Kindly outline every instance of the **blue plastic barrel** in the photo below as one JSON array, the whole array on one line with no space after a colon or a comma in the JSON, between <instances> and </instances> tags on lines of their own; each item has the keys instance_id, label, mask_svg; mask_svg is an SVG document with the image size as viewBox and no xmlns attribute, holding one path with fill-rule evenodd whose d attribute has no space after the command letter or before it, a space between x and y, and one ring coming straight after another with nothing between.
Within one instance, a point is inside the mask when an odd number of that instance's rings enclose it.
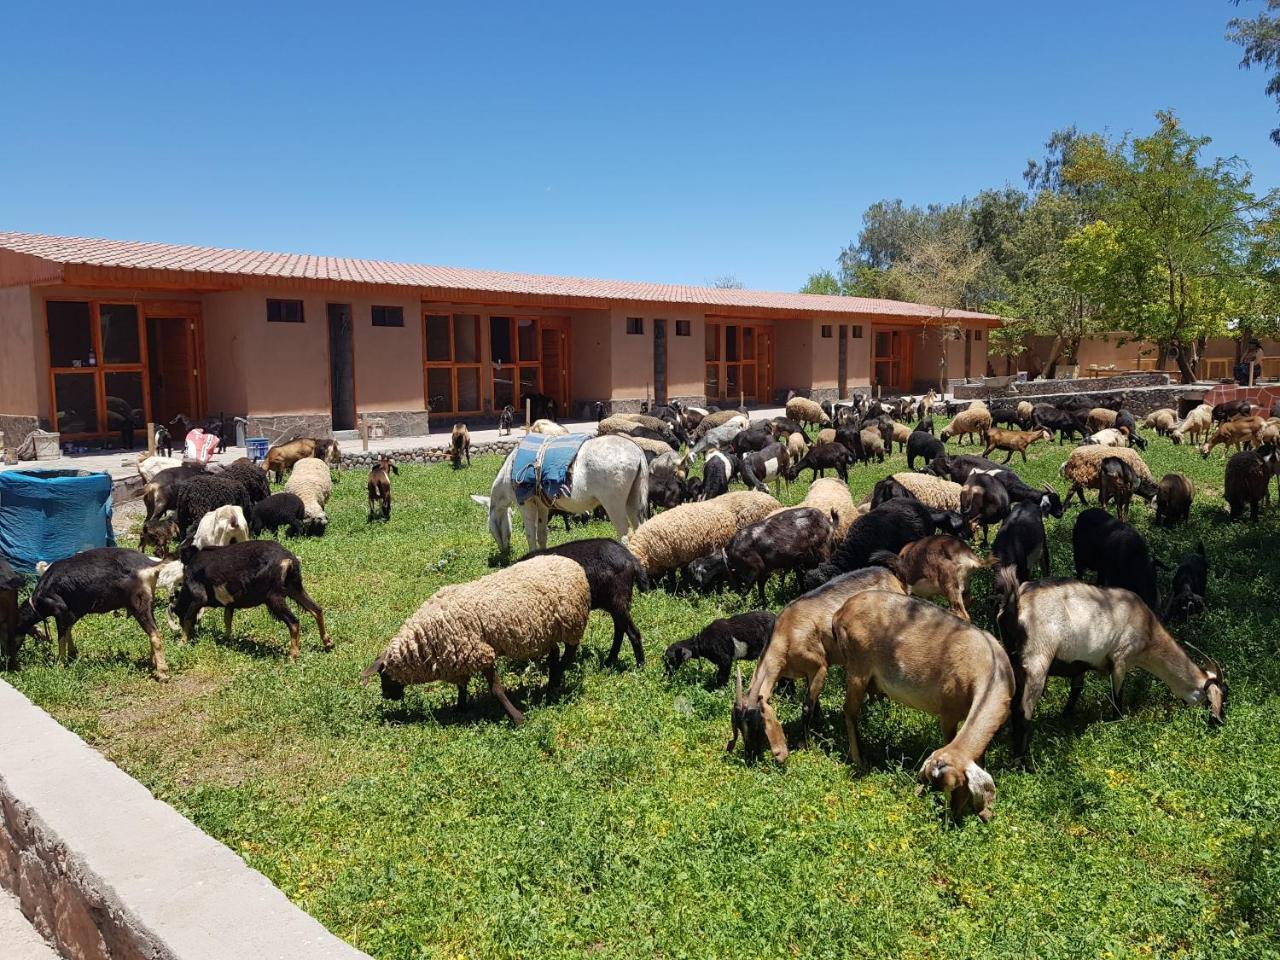
<instances>
[{"instance_id":1,"label":"blue plastic barrel","mask_svg":"<svg viewBox=\"0 0 1280 960\"><path fill-rule=\"evenodd\" d=\"M268 439L264 437L250 437L245 440L248 457L254 462L259 462L265 460L269 449L270 444Z\"/></svg>"}]
</instances>

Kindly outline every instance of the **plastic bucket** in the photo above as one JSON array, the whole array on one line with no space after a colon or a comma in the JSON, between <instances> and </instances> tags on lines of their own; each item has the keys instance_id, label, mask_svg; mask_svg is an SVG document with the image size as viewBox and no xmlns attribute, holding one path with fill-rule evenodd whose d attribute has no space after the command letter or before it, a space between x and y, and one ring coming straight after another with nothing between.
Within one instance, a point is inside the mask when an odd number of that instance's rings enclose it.
<instances>
[{"instance_id":1,"label":"plastic bucket","mask_svg":"<svg viewBox=\"0 0 1280 960\"><path fill-rule=\"evenodd\" d=\"M248 457L255 463L265 460L270 446L268 438L262 437L249 437L245 441Z\"/></svg>"}]
</instances>

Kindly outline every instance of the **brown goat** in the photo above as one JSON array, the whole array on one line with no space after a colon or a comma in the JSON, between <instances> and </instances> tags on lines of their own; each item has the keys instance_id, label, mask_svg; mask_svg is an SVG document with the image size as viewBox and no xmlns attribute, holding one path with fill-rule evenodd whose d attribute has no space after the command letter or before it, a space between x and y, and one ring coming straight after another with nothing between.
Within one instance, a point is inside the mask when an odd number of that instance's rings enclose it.
<instances>
[{"instance_id":1,"label":"brown goat","mask_svg":"<svg viewBox=\"0 0 1280 960\"><path fill-rule=\"evenodd\" d=\"M138 548L140 552L163 558L171 556L171 546L181 539L181 531L175 519L166 516L145 522L140 537Z\"/></svg>"},{"instance_id":2,"label":"brown goat","mask_svg":"<svg viewBox=\"0 0 1280 960\"><path fill-rule=\"evenodd\" d=\"M379 511L384 520L389 520L391 513L392 497L390 479L391 474L398 474L398 468L390 457L382 456L370 472L367 483L368 501L368 520L372 521Z\"/></svg>"},{"instance_id":3,"label":"brown goat","mask_svg":"<svg viewBox=\"0 0 1280 960\"><path fill-rule=\"evenodd\" d=\"M334 466L340 463L341 454L337 443L331 439L304 438L295 440L273 447L268 451L264 464L264 468L268 474L274 474L275 483L283 482L284 473L292 468L297 461L305 458L314 457Z\"/></svg>"},{"instance_id":4,"label":"brown goat","mask_svg":"<svg viewBox=\"0 0 1280 960\"><path fill-rule=\"evenodd\" d=\"M1224 445L1229 449L1236 447L1243 449L1258 445L1259 435L1267 423L1259 416L1237 418L1220 424L1213 436L1199 449L1203 458L1207 459L1213 448L1219 445Z\"/></svg>"},{"instance_id":5,"label":"brown goat","mask_svg":"<svg viewBox=\"0 0 1280 960\"><path fill-rule=\"evenodd\" d=\"M469 431L466 425L462 423L455 423L452 429L451 438L451 459L454 470L460 469L464 455L468 468L471 464L471 441Z\"/></svg>"},{"instance_id":6,"label":"brown goat","mask_svg":"<svg viewBox=\"0 0 1280 960\"><path fill-rule=\"evenodd\" d=\"M904 585L909 594L925 597L945 596L953 613L964 622L972 622L963 601L968 581L973 572L990 565L956 537L939 533L905 545L896 556L888 551L879 551L871 556L872 563L884 566L893 572Z\"/></svg>"},{"instance_id":7,"label":"brown goat","mask_svg":"<svg viewBox=\"0 0 1280 960\"><path fill-rule=\"evenodd\" d=\"M851 598L836 614L832 625L833 641L846 670L846 699L844 709L851 761L861 767L857 722L865 697L872 692L938 717L946 744L926 758L917 776L923 790L926 786L947 793L953 818L958 819L969 806L983 822L991 820L995 783L981 765L989 743L1008 718L1015 688L1014 672L1005 651L991 634L961 621L932 604L888 592L865 592Z\"/></svg>"},{"instance_id":8,"label":"brown goat","mask_svg":"<svg viewBox=\"0 0 1280 960\"><path fill-rule=\"evenodd\" d=\"M1003 463L1009 463L1015 451L1022 455L1024 462L1027 462L1026 448L1035 441L1043 439L1048 440L1052 439L1052 433L1046 429L1030 431L1019 431L1007 430L993 427L988 430L987 446L981 456L986 457L995 449L1007 451L1007 455Z\"/></svg>"}]
</instances>

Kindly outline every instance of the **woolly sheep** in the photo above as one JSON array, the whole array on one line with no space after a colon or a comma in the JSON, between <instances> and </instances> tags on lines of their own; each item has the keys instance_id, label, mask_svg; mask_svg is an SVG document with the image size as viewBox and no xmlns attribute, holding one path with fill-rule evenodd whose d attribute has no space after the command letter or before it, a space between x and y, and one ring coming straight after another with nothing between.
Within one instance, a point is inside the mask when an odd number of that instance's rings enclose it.
<instances>
[{"instance_id":1,"label":"woolly sheep","mask_svg":"<svg viewBox=\"0 0 1280 960\"><path fill-rule=\"evenodd\" d=\"M892 475L892 479L896 481L916 499L933 509L960 512L960 501L961 485L945 479L924 474L909 472L900 472Z\"/></svg>"},{"instance_id":2,"label":"woolly sheep","mask_svg":"<svg viewBox=\"0 0 1280 960\"><path fill-rule=\"evenodd\" d=\"M1105 428L1092 434L1085 440L1085 444L1109 447L1127 447L1129 443L1129 436L1124 432L1115 428Z\"/></svg>"},{"instance_id":3,"label":"woolly sheep","mask_svg":"<svg viewBox=\"0 0 1280 960\"><path fill-rule=\"evenodd\" d=\"M1102 407L1095 407L1090 410L1087 416L1086 424L1090 433L1095 433L1108 428L1114 427L1117 419L1117 411Z\"/></svg>"},{"instance_id":4,"label":"woolly sheep","mask_svg":"<svg viewBox=\"0 0 1280 960\"><path fill-rule=\"evenodd\" d=\"M746 415L736 410L720 410L705 415L698 423L693 436L694 441L700 440L713 429L724 425L738 418L742 419L744 428L749 420Z\"/></svg>"},{"instance_id":5,"label":"woolly sheep","mask_svg":"<svg viewBox=\"0 0 1280 960\"><path fill-rule=\"evenodd\" d=\"M1153 478L1149 468L1137 452L1127 447L1110 447L1089 445L1075 448L1059 470L1060 474L1071 483L1071 488L1063 502L1064 506L1068 505L1073 495L1078 496L1083 505L1085 489L1098 489L1098 481L1101 462L1108 457L1117 457L1131 466L1140 481L1152 482Z\"/></svg>"},{"instance_id":6,"label":"woolly sheep","mask_svg":"<svg viewBox=\"0 0 1280 960\"><path fill-rule=\"evenodd\" d=\"M567 435L570 431L565 427L549 419L540 419L535 421L529 428L528 433L549 436Z\"/></svg>"},{"instance_id":7,"label":"woolly sheep","mask_svg":"<svg viewBox=\"0 0 1280 960\"><path fill-rule=\"evenodd\" d=\"M1202 439L1206 439L1213 426L1213 406L1202 403L1191 411L1181 423L1174 426L1170 434L1176 444L1182 443L1183 437L1189 434L1193 442L1199 443Z\"/></svg>"},{"instance_id":8,"label":"woolly sheep","mask_svg":"<svg viewBox=\"0 0 1280 960\"><path fill-rule=\"evenodd\" d=\"M646 453L655 457L673 454L674 450L670 444L664 441L653 439L651 437L631 435L627 437Z\"/></svg>"},{"instance_id":9,"label":"woolly sheep","mask_svg":"<svg viewBox=\"0 0 1280 960\"><path fill-rule=\"evenodd\" d=\"M248 492L242 484L230 478L208 474L199 474L184 481L178 486L176 496L176 510L178 525L184 536L191 534L205 514L223 505L235 505L247 510L251 508L251 501Z\"/></svg>"},{"instance_id":10,"label":"woolly sheep","mask_svg":"<svg viewBox=\"0 0 1280 960\"><path fill-rule=\"evenodd\" d=\"M401 699L405 685L438 682L457 684L460 709L466 704L467 685L472 675L481 673L515 725L523 722L523 715L508 698L495 670L498 656L521 660L550 657L550 687L558 686L565 667L574 658L590 614L590 586L581 565L563 556L541 555L469 582L443 587L409 617L378 658L363 672L364 681L378 673L384 698Z\"/></svg>"},{"instance_id":11,"label":"woolly sheep","mask_svg":"<svg viewBox=\"0 0 1280 960\"><path fill-rule=\"evenodd\" d=\"M1029 424L1032 419L1034 411L1034 405L1029 401L1023 400L1018 402L1016 409L1016 413L1018 418L1023 425Z\"/></svg>"},{"instance_id":12,"label":"woolly sheep","mask_svg":"<svg viewBox=\"0 0 1280 960\"><path fill-rule=\"evenodd\" d=\"M327 525L327 518L324 508L332 492L332 483L328 465L321 460L313 457L307 457L296 461L288 481L285 486L285 492L293 493L302 498L307 527L314 531L322 532Z\"/></svg>"},{"instance_id":13,"label":"woolly sheep","mask_svg":"<svg viewBox=\"0 0 1280 960\"><path fill-rule=\"evenodd\" d=\"M626 539L625 544L641 563L649 577L653 579L681 570L694 560L723 549L737 532L739 525L735 515L721 503L731 495L727 494L708 501L682 504L657 515L646 521Z\"/></svg>"},{"instance_id":14,"label":"woolly sheep","mask_svg":"<svg viewBox=\"0 0 1280 960\"><path fill-rule=\"evenodd\" d=\"M778 509L780 502L769 494L752 490L727 492L714 500L715 503L732 514L739 528L763 519Z\"/></svg>"},{"instance_id":15,"label":"woolly sheep","mask_svg":"<svg viewBox=\"0 0 1280 960\"><path fill-rule=\"evenodd\" d=\"M183 466L183 460L179 458L149 455L144 452L138 455L138 470L145 483L150 483L161 470Z\"/></svg>"},{"instance_id":16,"label":"woolly sheep","mask_svg":"<svg viewBox=\"0 0 1280 960\"><path fill-rule=\"evenodd\" d=\"M814 424L822 426L827 426L831 424L831 419L818 403L810 399L796 396L786 401L785 411L787 417L802 424Z\"/></svg>"},{"instance_id":17,"label":"woolly sheep","mask_svg":"<svg viewBox=\"0 0 1280 960\"><path fill-rule=\"evenodd\" d=\"M1168 435L1177 423L1177 412L1170 408L1162 408L1151 412L1143 419L1143 425L1154 430L1161 436Z\"/></svg>"},{"instance_id":18,"label":"woolly sheep","mask_svg":"<svg viewBox=\"0 0 1280 960\"><path fill-rule=\"evenodd\" d=\"M264 469L247 458L240 458L225 467L218 475L241 483L245 488L252 503L256 503L268 497L271 493L269 477Z\"/></svg>"},{"instance_id":19,"label":"woolly sheep","mask_svg":"<svg viewBox=\"0 0 1280 960\"><path fill-rule=\"evenodd\" d=\"M992 424L991 414L988 408L979 401L974 401L969 407L955 416L951 422L940 432L939 437L944 442L952 437L969 438L976 434L985 442L987 433Z\"/></svg>"},{"instance_id":20,"label":"woolly sheep","mask_svg":"<svg viewBox=\"0 0 1280 960\"><path fill-rule=\"evenodd\" d=\"M787 436L786 447L791 461L795 462L803 458L808 448L807 440L802 432L793 432ZM834 429L831 433L834 439Z\"/></svg>"},{"instance_id":21,"label":"woolly sheep","mask_svg":"<svg viewBox=\"0 0 1280 960\"><path fill-rule=\"evenodd\" d=\"M828 515L834 514L836 518L835 536L837 540L843 539L854 521L860 514L859 508L854 506L848 486L843 482L835 478L820 478L812 483L804 499L794 507L786 507L773 512L777 513L783 510L801 508L812 508L817 509Z\"/></svg>"}]
</instances>

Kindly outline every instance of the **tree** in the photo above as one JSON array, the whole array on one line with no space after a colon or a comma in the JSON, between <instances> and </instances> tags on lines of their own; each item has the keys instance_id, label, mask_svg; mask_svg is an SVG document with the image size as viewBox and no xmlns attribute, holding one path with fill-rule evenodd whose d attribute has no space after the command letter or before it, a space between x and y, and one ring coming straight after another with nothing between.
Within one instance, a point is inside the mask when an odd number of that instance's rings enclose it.
<instances>
[{"instance_id":1,"label":"tree","mask_svg":"<svg viewBox=\"0 0 1280 960\"><path fill-rule=\"evenodd\" d=\"M1280 17L1260 12L1255 18L1234 18L1229 21L1227 38L1243 48L1244 54L1240 64L1241 68L1249 68L1258 64L1271 72L1264 91L1280 103ZM1267 0L1267 10L1273 14L1280 9L1280 0ZM1273 142L1280 146L1280 127L1271 131L1270 136ZM1238 7L1241 0L1233 0Z\"/></svg>"},{"instance_id":2,"label":"tree","mask_svg":"<svg viewBox=\"0 0 1280 960\"><path fill-rule=\"evenodd\" d=\"M842 295L841 283L830 270L822 270L811 274L799 292L807 294L834 295Z\"/></svg>"},{"instance_id":3,"label":"tree","mask_svg":"<svg viewBox=\"0 0 1280 960\"><path fill-rule=\"evenodd\" d=\"M735 275L730 273L726 273L719 276L710 282L711 287L719 289L730 289L739 290L745 288L745 284Z\"/></svg>"},{"instance_id":4,"label":"tree","mask_svg":"<svg viewBox=\"0 0 1280 960\"><path fill-rule=\"evenodd\" d=\"M1248 253L1255 240L1255 223L1274 215L1277 199L1275 192L1258 199L1251 191L1251 176L1237 157L1202 163L1200 156L1211 140L1190 136L1171 112L1157 113L1158 128L1151 136L1112 143L1097 137L1077 146L1063 176L1067 182L1103 193L1100 220L1082 230L1065 244L1075 289L1100 306L1099 315L1110 327L1158 344L1161 360L1172 351L1184 382L1194 382L1198 357L1208 337L1225 334L1249 273Z\"/></svg>"},{"instance_id":5,"label":"tree","mask_svg":"<svg viewBox=\"0 0 1280 960\"><path fill-rule=\"evenodd\" d=\"M937 328L940 350L939 391L945 393L948 376L947 343L960 329L947 320L949 312L962 308L966 294L988 264L988 251L975 249L972 224L962 221L958 223L937 222L929 229L923 229L907 243L901 255L889 269L889 273L912 301L932 306L939 311Z\"/></svg>"}]
</instances>

